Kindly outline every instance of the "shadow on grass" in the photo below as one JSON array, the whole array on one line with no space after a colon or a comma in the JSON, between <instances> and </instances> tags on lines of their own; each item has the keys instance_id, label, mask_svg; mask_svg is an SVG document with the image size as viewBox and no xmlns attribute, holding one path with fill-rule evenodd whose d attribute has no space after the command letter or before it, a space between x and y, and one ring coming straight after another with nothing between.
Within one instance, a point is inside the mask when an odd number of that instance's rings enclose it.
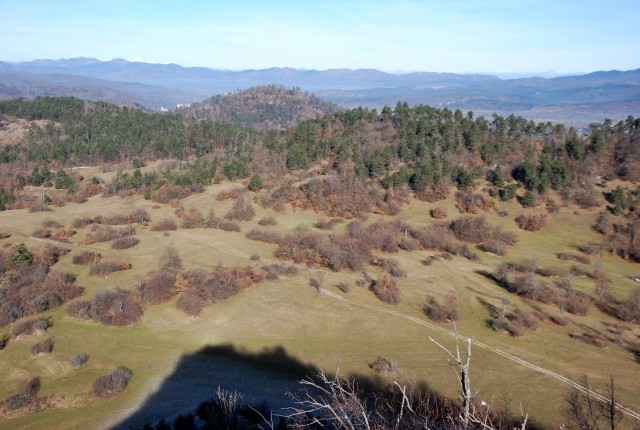
<instances>
[{"instance_id":1,"label":"shadow on grass","mask_svg":"<svg viewBox=\"0 0 640 430\"><path fill-rule=\"evenodd\" d=\"M291 355L281 346L266 349L255 353L226 344L217 346L207 346L192 354L184 355L177 364L174 370L166 379L159 381L157 389L138 407L125 418L110 428L115 429L167 429L190 414L197 415L197 408L204 402L211 404L218 387L228 391L240 393L242 397L238 403L244 411L250 411L244 418L240 428L264 428L264 422L252 409L242 406L247 405L260 411L265 417L282 415L286 415L288 408L295 405L291 394L303 396L299 382L303 378L313 378L320 370L314 366L304 363ZM370 393L367 397L380 399L388 397L390 382L375 375L342 375L342 378L353 379L362 393ZM418 383L414 389L430 397L430 405L445 414L452 400L441 398L425 383ZM195 428L190 425L174 428ZM278 419L274 417L274 423L278 425Z\"/></svg>"}]
</instances>

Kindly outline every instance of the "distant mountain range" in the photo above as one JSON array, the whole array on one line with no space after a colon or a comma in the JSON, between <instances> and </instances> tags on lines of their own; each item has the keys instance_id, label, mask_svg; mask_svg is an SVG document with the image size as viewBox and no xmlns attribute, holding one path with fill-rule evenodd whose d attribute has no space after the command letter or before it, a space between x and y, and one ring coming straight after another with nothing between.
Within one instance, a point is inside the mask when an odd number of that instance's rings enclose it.
<instances>
[{"instance_id":1,"label":"distant mountain range","mask_svg":"<svg viewBox=\"0 0 640 430\"><path fill-rule=\"evenodd\" d=\"M262 85L280 85L299 88L345 107L362 106L377 108L387 105L393 106L399 101L406 101L409 105L426 104L454 109L471 110L480 115L489 116L495 112L501 115L515 114L538 121L545 120L583 125L609 117L615 120L640 114L640 70L599 72L574 76L504 79L485 74L460 74L419 72L403 74L393 74L371 69L300 70L289 68L277 68L237 71L217 70L201 67L185 67L175 64L155 64L122 60L101 61L93 58L76 58L57 60L39 60L18 63L0 62L0 98L52 95L69 95L92 100L100 99L129 104L137 104L152 110L205 100L215 95Z\"/></svg>"}]
</instances>

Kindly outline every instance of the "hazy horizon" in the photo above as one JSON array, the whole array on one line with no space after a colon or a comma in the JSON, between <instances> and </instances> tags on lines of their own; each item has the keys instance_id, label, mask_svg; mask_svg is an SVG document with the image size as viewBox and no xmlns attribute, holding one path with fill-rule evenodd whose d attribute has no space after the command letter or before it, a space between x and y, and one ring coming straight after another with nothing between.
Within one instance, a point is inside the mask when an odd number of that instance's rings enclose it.
<instances>
[{"instance_id":1,"label":"hazy horizon","mask_svg":"<svg viewBox=\"0 0 640 430\"><path fill-rule=\"evenodd\" d=\"M575 4L547 0L512 2L501 0L420 1L416 0L391 1L337 0L298 2L291 0L267 3L254 0L239 0L231 4L199 0L185 2L108 0L97 4L63 0L57 2L5 0L0 18L0 58L12 62L46 59L88 57L104 59L122 58L157 63L173 63L188 67L198 66L226 70L242 70L278 67L321 70L345 68L356 69L375 69L391 73L421 71L446 73L539 74L552 69L557 74L579 74L602 70L631 70L640 67L640 28L635 22L640 4L632 0L586 1Z\"/></svg>"}]
</instances>

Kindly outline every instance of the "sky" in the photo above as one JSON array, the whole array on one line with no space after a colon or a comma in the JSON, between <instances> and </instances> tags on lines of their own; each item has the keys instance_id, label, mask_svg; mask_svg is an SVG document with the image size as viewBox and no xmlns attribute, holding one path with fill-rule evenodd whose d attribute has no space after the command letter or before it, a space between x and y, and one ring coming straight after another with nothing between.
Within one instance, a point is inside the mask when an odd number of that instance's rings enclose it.
<instances>
[{"instance_id":1,"label":"sky","mask_svg":"<svg viewBox=\"0 0 640 430\"><path fill-rule=\"evenodd\" d=\"M422 71L464 73L470 72L519 73L554 71L558 73L583 73L601 70L627 70L640 68L640 0L474 0L328 0L324 1L214 0L100 0L0 0L0 61L90 57L106 60L117 58L233 70L291 67L300 69L373 68L390 72Z\"/></svg>"}]
</instances>

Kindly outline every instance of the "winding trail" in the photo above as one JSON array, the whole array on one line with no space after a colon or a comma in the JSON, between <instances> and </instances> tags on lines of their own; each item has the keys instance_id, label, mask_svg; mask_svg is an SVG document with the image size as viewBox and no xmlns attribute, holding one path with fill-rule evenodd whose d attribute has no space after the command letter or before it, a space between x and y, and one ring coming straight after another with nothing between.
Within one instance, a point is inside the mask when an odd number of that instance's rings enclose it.
<instances>
[{"instance_id":1,"label":"winding trail","mask_svg":"<svg viewBox=\"0 0 640 430\"><path fill-rule=\"evenodd\" d=\"M387 308L355 302L320 287L319 292L333 299L356 306L383 313L389 314L403 318L441 333L456 338L456 333L413 316ZM573 381L566 377L547 369L541 367L501 350L476 340L470 339L472 345L490 351L537 372L549 376L558 380L584 393L588 390L582 385ZM626 415L640 421L640 413L639 413L616 402L616 407ZM588 389L589 395L602 402L608 402L608 398L590 389Z\"/></svg>"}]
</instances>

